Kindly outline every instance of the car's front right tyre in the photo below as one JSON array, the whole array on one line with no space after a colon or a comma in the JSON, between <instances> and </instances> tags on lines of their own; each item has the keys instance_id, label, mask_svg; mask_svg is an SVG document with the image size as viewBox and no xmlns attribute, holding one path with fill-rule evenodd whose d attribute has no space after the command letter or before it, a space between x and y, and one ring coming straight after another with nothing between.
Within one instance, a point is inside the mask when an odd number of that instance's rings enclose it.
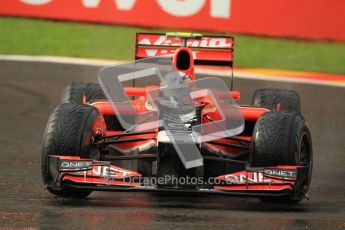
<instances>
[{"instance_id":1,"label":"car's front right tyre","mask_svg":"<svg viewBox=\"0 0 345 230\"><path fill-rule=\"evenodd\" d=\"M78 105L65 103L56 107L49 117L44 134L44 138L41 155L41 171L44 184L52 194L64 197L76 197L81 198L86 197L92 192L87 190L74 189L66 187L61 190L53 189L53 179L49 172L48 164L50 155L73 156L79 156L83 158L89 158L98 159L100 155L99 149L98 149L92 144L93 138L97 135L102 135L105 131L105 125L103 117L101 116L96 108L90 105L86 105L82 104Z\"/></svg>"}]
</instances>

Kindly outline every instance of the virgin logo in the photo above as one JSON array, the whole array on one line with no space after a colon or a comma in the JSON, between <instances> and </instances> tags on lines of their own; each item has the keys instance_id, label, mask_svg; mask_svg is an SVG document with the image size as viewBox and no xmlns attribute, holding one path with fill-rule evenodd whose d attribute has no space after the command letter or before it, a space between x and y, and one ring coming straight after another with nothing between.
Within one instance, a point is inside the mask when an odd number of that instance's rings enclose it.
<instances>
[{"instance_id":1,"label":"virgin logo","mask_svg":"<svg viewBox=\"0 0 345 230\"><path fill-rule=\"evenodd\" d=\"M226 38L216 38L204 37L200 40L190 40L187 42L187 46L192 47L203 47L224 48L231 48L232 45L230 40L229 43ZM160 36L155 39L147 37L148 38L143 38L137 43L140 45L166 46L180 46L182 41L178 38L168 38L165 36ZM162 55L167 56L175 54L175 50L157 49L145 49L147 56L158 56ZM197 51L193 51L194 59Z\"/></svg>"},{"instance_id":2,"label":"virgin logo","mask_svg":"<svg viewBox=\"0 0 345 230\"><path fill-rule=\"evenodd\" d=\"M146 38L145 38L140 41L139 40L139 44L144 45L172 45L171 42L171 40L166 39L166 36L161 36L155 41L150 41L150 39ZM158 50L156 49L147 49L145 50L148 56L157 56ZM168 50L160 50L161 54L168 54ZM170 53L174 53L176 51L172 49Z\"/></svg>"},{"instance_id":3,"label":"virgin logo","mask_svg":"<svg viewBox=\"0 0 345 230\"><path fill-rule=\"evenodd\" d=\"M194 15L201 11L205 7L207 0L155 0L161 9L165 12L173 16L180 17L186 17ZM231 0L210 0L210 16L214 18L230 18L231 8ZM137 0L114 0L115 7L119 10L124 11L131 11L136 4ZM86 8L98 8L102 0L80 0L81 4ZM52 2L58 0L19 0L22 2L27 4L36 6L48 4Z\"/></svg>"}]
</instances>

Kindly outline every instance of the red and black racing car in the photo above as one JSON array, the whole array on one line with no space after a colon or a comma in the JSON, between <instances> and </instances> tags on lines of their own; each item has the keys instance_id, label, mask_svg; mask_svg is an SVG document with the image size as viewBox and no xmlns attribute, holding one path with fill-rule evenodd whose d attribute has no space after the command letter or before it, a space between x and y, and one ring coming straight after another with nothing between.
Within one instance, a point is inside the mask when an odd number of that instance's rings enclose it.
<instances>
[{"instance_id":1,"label":"red and black racing car","mask_svg":"<svg viewBox=\"0 0 345 230\"><path fill-rule=\"evenodd\" d=\"M283 201L296 202L306 198L312 175L312 144L310 132L305 119L301 114L301 105L299 96L296 92L282 89L259 89L253 94L252 105L237 105L236 101L240 100L240 92L232 90L233 76L231 80L230 91L213 87L216 80L209 78L199 81L193 69L197 65L222 66L232 72L233 62L234 38L230 36L203 36L199 34L177 33L158 34L137 33L136 37L135 62L103 68L99 75L99 83L71 82L65 89L61 104L56 107L50 116L45 130L41 161L43 181L48 191L58 196L71 197L86 197L93 191L136 191L228 194L238 196L252 196ZM219 136L213 135L217 128L226 130ZM149 113L151 121L147 123L147 118L139 120ZM230 103L228 108L223 98L227 98ZM229 122L225 125L224 116ZM203 132L208 135L197 135Z\"/></svg>"}]
</instances>

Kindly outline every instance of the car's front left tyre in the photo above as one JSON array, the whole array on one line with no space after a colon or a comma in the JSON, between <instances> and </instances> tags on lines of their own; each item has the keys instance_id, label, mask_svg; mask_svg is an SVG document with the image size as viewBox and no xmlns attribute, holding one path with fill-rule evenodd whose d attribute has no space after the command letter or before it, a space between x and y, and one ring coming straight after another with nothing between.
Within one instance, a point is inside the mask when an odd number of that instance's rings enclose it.
<instances>
[{"instance_id":1,"label":"car's front left tyre","mask_svg":"<svg viewBox=\"0 0 345 230\"><path fill-rule=\"evenodd\" d=\"M293 192L291 197L279 199L281 201L298 202L303 199L308 191L311 182L313 163L313 155L311 135L307 123L303 116L298 113L291 111L282 111L280 112L272 111L264 114L257 120L252 137L251 160L251 165L255 167L263 167L291 165L292 166L302 166L306 167L306 178L300 186L299 190Z\"/></svg>"},{"instance_id":2,"label":"car's front left tyre","mask_svg":"<svg viewBox=\"0 0 345 230\"><path fill-rule=\"evenodd\" d=\"M83 104L84 102L84 98L85 96L86 102L89 102L101 100L106 100L106 98L99 84L94 83L82 82L73 82L68 84L65 88L62 98L61 103L79 104Z\"/></svg>"}]
</instances>

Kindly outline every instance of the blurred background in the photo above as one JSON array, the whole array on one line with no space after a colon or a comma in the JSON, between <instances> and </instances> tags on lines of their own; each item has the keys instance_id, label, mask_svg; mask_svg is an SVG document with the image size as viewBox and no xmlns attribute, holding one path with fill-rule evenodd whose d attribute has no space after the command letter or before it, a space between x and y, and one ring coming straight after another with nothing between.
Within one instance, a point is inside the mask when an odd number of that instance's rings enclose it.
<instances>
[{"instance_id":1,"label":"blurred background","mask_svg":"<svg viewBox=\"0 0 345 230\"><path fill-rule=\"evenodd\" d=\"M345 2L341 0L333 0L332 4L324 0L286 0L282 1L268 0L256 1L224 0L148 0L144 1L134 0L78 0L74 1L62 0L0 0L0 54L16 54L62 56L118 60L132 60L134 51L134 36L137 31L187 31L222 34L235 34L235 67L255 67L336 73L340 74L345 73L345 20L343 16L345 11Z\"/></svg>"}]
</instances>

